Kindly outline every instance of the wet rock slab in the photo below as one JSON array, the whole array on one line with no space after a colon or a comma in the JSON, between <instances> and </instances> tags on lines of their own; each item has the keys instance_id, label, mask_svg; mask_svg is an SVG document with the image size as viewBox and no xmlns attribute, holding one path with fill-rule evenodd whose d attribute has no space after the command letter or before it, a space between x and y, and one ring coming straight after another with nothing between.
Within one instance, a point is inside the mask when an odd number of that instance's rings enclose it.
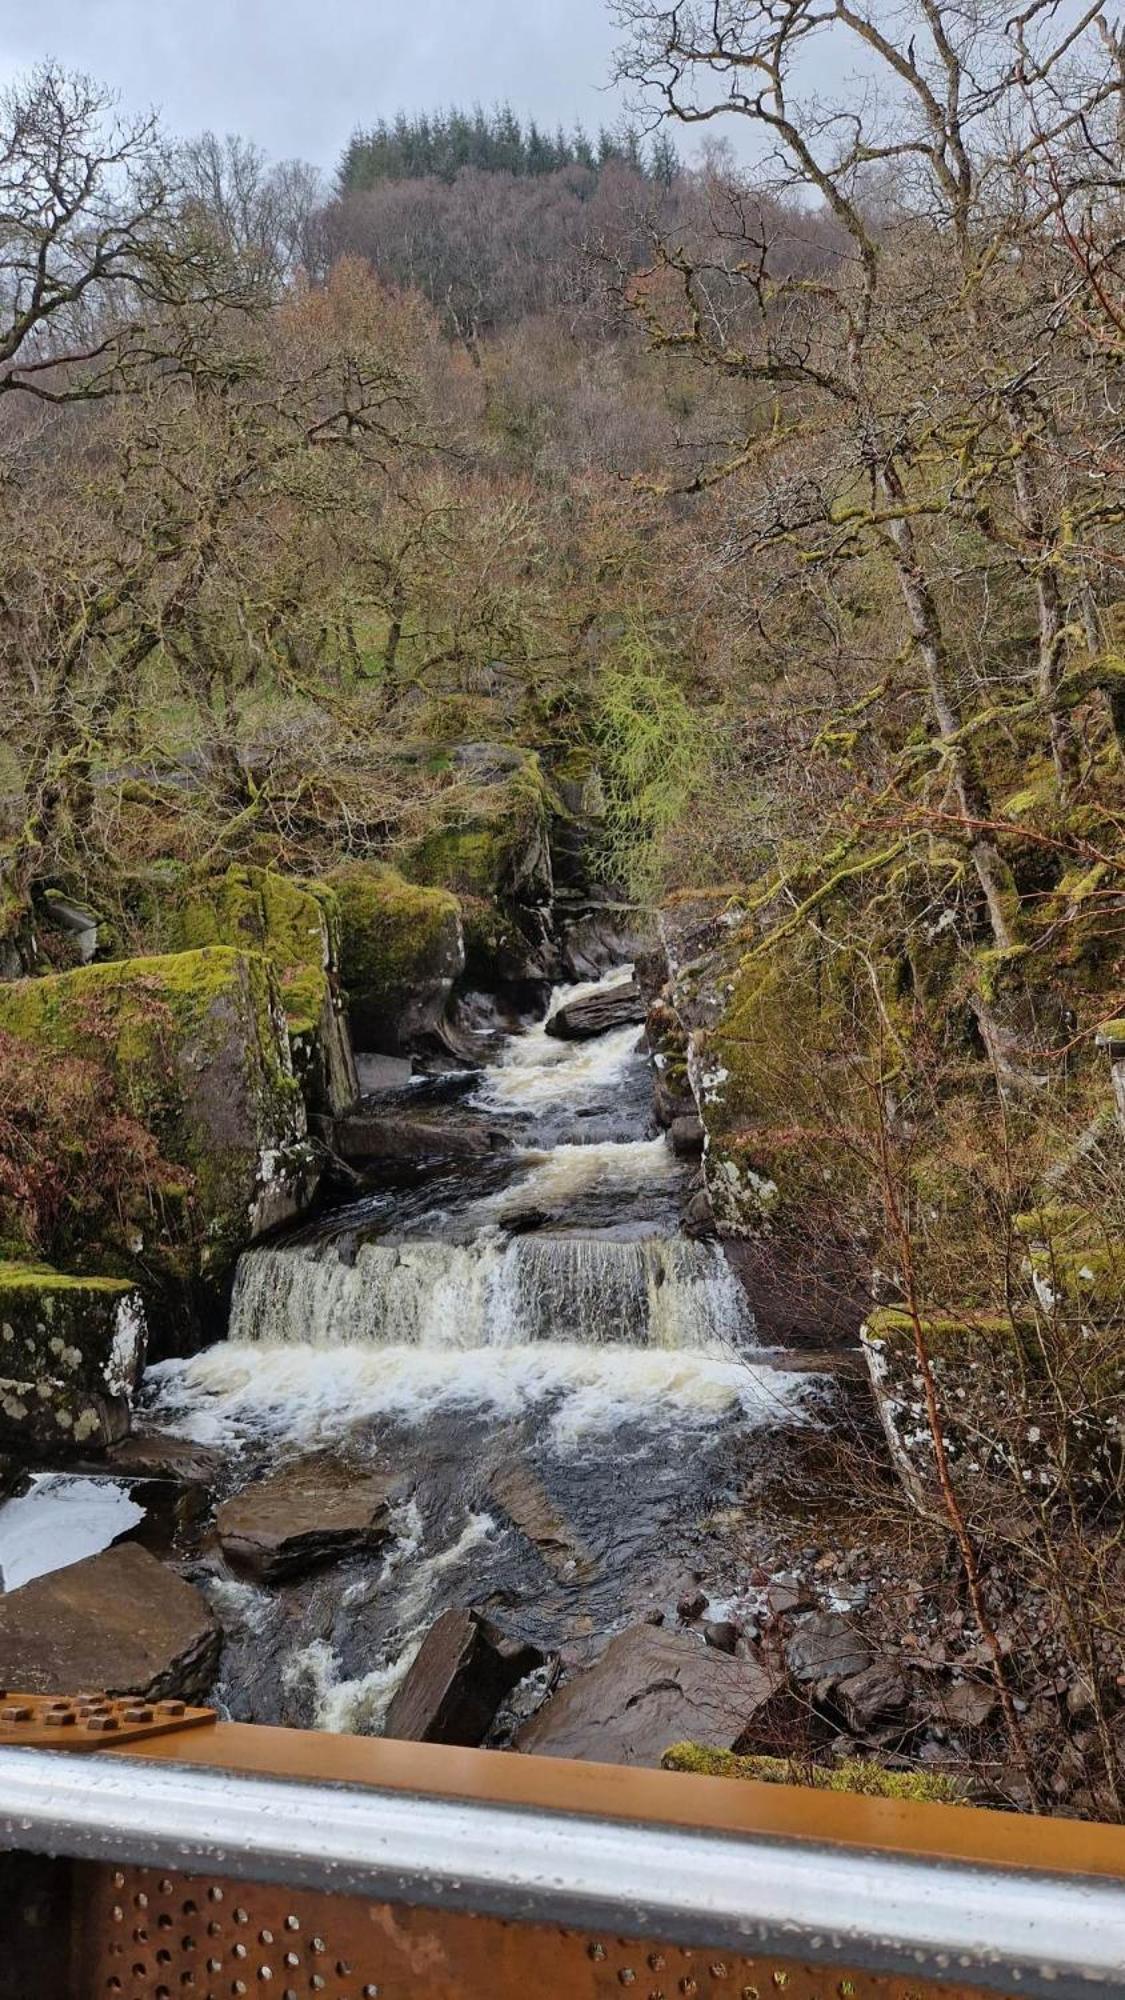
<instances>
[{"instance_id":1,"label":"wet rock slab","mask_svg":"<svg viewBox=\"0 0 1125 2000\"><path fill-rule=\"evenodd\" d=\"M449 1609L432 1626L388 1712L383 1732L388 1738L471 1747L481 1744L503 1701L520 1680L543 1663L544 1656L535 1646L507 1635L475 1610Z\"/></svg>"},{"instance_id":2,"label":"wet rock slab","mask_svg":"<svg viewBox=\"0 0 1125 2000\"><path fill-rule=\"evenodd\" d=\"M319 1456L289 1464L221 1504L216 1514L216 1527L225 1559L239 1574L267 1583L299 1576L348 1556L374 1550L390 1536L389 1508L403 1489L398 1475L359 1469Z\"/></svg>"},{"instance_id":3,"label":"wet rock slab","mask_svg":"<svg viewBox=\"0 0 1125 2000\"><path fill-rule=\"evenodd\" d=\"M546 1024L546 1033L553 1038L570 1041L590 1039L629 1025L643 1025L647 1012L647 1003L637 981L628 981L569 1003L558 1009Z\"/></svg>"},{"instance_id":4,"label":"wet rock slab","mask_svg":"<svg viewBox=\"0 0 1125 2000\"><path fill-rule=\"evenodd\" d=\"M90 1686L114 1695L197 1698L206 1694L217 1668L220 1630L206 1601L196 1589L138 1545L125 1542L91 1558L44 1576L0 1597L0 1684L35 1693L69 1693Z\"/></svg>"},{"instance_id":5,"label":"wet rock slab","mask_svg":"<svg viewBox=\"0 0 1125 2000\"><path fill-rule=\"evenodd\" d=\"M571 1679L516 1736L515 1748L526 1753L657 1768L669 1746L689 1738L711 1749L739 1749L778 1701L786 1699L787 1679L780 1667L747 1657L733 1658L706 1647L692 1637L644 1624L620 1632L595 1664Z\"/></svg>"}]
</instances>

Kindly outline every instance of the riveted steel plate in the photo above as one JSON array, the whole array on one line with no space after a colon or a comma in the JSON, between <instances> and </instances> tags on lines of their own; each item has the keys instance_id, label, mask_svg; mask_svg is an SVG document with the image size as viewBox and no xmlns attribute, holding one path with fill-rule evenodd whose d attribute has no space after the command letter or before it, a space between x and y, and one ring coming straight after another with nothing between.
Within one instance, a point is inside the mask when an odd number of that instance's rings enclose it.
<instances>
[{"instance_id":1,"label":"riveted steel plate","mask_svg":"<svg viewBox=\"0 0 1125 2000\"><path fill-rule=\"evenodd\" d=\"M180 1700L146 1701L137 1697L114 1698L94 1692L65 1697L0 1691L0 1744L88 1751L111 1746L116 1748L213 1722L216 1714L213 1709L192 1707Z\"/></svg>"}]
</instances>

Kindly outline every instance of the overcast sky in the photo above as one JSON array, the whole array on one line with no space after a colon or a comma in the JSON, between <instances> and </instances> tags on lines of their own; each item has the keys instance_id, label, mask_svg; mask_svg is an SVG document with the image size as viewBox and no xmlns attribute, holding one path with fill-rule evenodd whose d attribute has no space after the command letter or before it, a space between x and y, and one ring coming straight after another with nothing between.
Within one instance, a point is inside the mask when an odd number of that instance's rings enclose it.
<instances>
[{"instance_id":1,"label":"overcast sky","mask_svg":"<svg viewBox=\"0 0 1125 2000\"><path fill-rule=\"evenodd\" d=\"M608 89L615 35L604 0L54 0L36 7L27 0L0 0L0 80L5 81L48 54L115 87L129 110L158 106L170 131L187 135L208 128L253 136L274 157L298 155L331 169L352 129L396 110L509 98L516 109L548 123L613 123L621 101Z\"/></svg>"}]
</instances>

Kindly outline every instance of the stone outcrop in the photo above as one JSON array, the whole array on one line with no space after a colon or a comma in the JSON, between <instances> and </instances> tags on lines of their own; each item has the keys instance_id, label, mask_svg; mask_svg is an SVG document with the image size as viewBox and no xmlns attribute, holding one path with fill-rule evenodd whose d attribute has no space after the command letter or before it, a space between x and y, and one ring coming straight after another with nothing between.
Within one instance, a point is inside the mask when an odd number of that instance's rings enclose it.
<instances>
[{"instance_id":1,"label":"stone outcrop","mask_svg":"<svg viewBox=\"0 0 1125 2000\"><path fill-rule=\"evenodd\" d=\"M573 1000L557 1010L546 1023L546 1033L555 1038L568 1041L592 1039L605 1033L631 1025L643 1025L647 1012L647 1004L639 986L635 981L629 980L584 998Z\"/></svg>"},{"instance_id":2,"label":"stone outcrop","mask_svg":"<svg viewBox=\"0 0 1125 2000\"><path fill-rule=\"evenodd\" d=\"M423 1111L407 1111L395 1106L372 1108L332 1122L331 1145L340 1158L357 1167L377 1163L416 1163L479 1158L511 1148L511 1136L480 1113L454 1106Z\"/></svg>"},{"instance_id":3,"label":"stone outcrop","mask_svg":"<svg viewBox=\"0 0 1125 2000\"><path fill-rule=\"evenodd\" d=\"M642 1623L617 1635L597 1661L555 1694L519 1732L514 1742L517 1750L542 1755L657 1767L669 1746L688 1738L715 1749L737 1749L789 1702L784 1670L763 1658L732 1657L707 1648L695 1638Z\"/></svg>"},{"instance_id":4,"label":"stone outcrop","mask_svg":"<svg viewBox=\"0 0 1125 2000\"><path fill-rule=\"evenodd\" d=\"M182 1192L166 1191L159 1215L144 1209L129 1217L119 1247L121 1268L140 1267L155 1280L147 1301L189 1324L220 1298L238 1254L249 1240L300 1212L313 1183L304 1104L292 1068L288 1036L272 969L263 955L216 946L173 955L94 964L60 975L0 984L0 1027L30 1046L39 1062L70 1053L100 1061L113 1076L121 1102L153 1135L163 1160L184 1173Z\"/></svg>"},{"instance_id":5,"label":"stone outcrop","mask_svg":"<svg viewBox=\"0 0 1125 2000\"><path fill-rule=\"evenodd\" d=\"M371 1552L390 1537L389 1510L398 1484L394 1475L353 1469L340 1461L320 1456L288 1464L224 1502L216 1513L216 1528L225 1559L233 1569L264 1584L292 1578L356 1554Z\"/></svg>"},{"instance_id":6,"label":"stone outcrop","mask_svg":"<svg viewBox=\"0 0 1125 2000\"><path fill-rule=\"evenodd\" d=\"M384 1727L386 1737L472 1747L482 1743L504 1699L519 1681L543 1663L543 1656L534 1646L506 1635L477 1611L452 1609L444 1613L430 1629L389 1710Z\"/></svg>"},{"instance_id":7,"label":"stone outcrop","mask_svg":"<svg viewBox=\"0 0 1125 2000\"><path fill-rule=\"evenodd\" d=\"M1119 1491L1124 1443L1120 1411L1125 1404L1125 1363L1117 1347L1089 1368L1078 1393L1061 1409L1035 1323L970 1310L961 1315L927 1316L920 1326L937 1393L947 1462L954 1487L965 1494L992 1483L998 1491L1018 1480L1046 1503L1057 1492L1086 1493L1096 1498ZM871 1387L896 1470L909 1500L924 1514L942 1506L913 1320L906 1310L889 1308L870 1314L861 1330Z\"/></svg>"},{"instance_id":8,"label":"stone outcrop","mask_svg":"<svg viewBox=\"0 0 1125 2000\"><path fill-rule=\"evenodd\" d=\"M443 1046L451 988L466 964L459 903L448 890L412 885L393 869L370 864L350 864L335 871L330 879L340 914L341 975L346 994L352 1037L357 1048L393 1054Z\"/></svg>"},{"instance_id":9,"label":"stone outcrop","mask_svg":"<svg viewBox=\"0 0 1125 2000\"><path fill-rule=\"evenodd\" d=\"M543 1004L560 968L553 923L555 887L551 840L559 803L534 753L515 745L471 743L454 746L447 754L449 789L445 797L449 821L424 837L407 855L403 867L412 880L455 892L463 906L467 979L471 985L505 993L527 1008Z\"/></svg>"},{"instance_id":10,"label":"stone outcrop","mask_svg":"<svg viewBox=\"0 0 1125 2000\"><path fill-rule=\"evenodd\" d=\"M234 867L224 875L164 899L159 927L166 947L181 951L221 945L262 952L273 968L289 1034L294 1069L310 1110L340 1113L352 1105L360 1092L344 1012L339 966L340 910L332 889L324 883L256 867Z\"/></svg>"},{"instance_id":11,"label":"stone outcrop","mask_svg":"<svg viewBox=\"0 0 1125 2000\"><path fill-rule=\"evenodd\" d=\"M702 1194L713 1225L730 1248L764 1342L786 1345L852 1340L870 1300L870 1273L858 1191L860 1171L848 1134L862 1128L870 1106L858 1101L858 1085L836 1052L856 1030L848 975L811 928L783 927L768 953L757 950L769 911L757 912L748 893L730 889L675 897L660 912L661 934L669 972L668 986L650 1014L649 1036L658 1064L657 1113L670 1126L694 1108L705 1129ZM703 1201L697 1201L692 1228L704 1227Z\"/></svg>"},{"instance_id":12,"label":"stone outcrop","mask_svg":"<svg viewBox=\"0 0 1125 2000\"><path fill-rule=\"evenodd\" d=\"M94 1688L112 1695L199 1699L208 1693L217 1665L221 1634L205 1598L195 1589L136 1543L126 1542L0 1596L0 1683L33 1693L72 1694L80 1688Z\"/></svg>"},{"instance_id":13,"label":"stone outcrop","mask_svg":"<svg viewBox=\"0 0 1125 2000\"><path fill-rule=\"evenodd\" d=\"M568 1522L532 1468L520 1460L512 1460L496 1470L489 1482L490 1496L504 1511L520 1533L536 1547L546 1568L561 1581L568 1584L587 1581L597 1574L598 1564L574 1527Z\"/></svg>"},{"instance_id":14,"label":"stone outcrop","mask_svg":"<svg viewBox=\"0 0 1125 2000\"><path fill-rule=\"evenodd\" d=\"M142 1297L129 1281L103 1277L72 1277L43 1267L0 1262L0 1447L27 1457L95 1456L124 1436L129 1428L131 1395L137 1384L145 1357L146 1331Z\"/></svg>"}]
</instances>

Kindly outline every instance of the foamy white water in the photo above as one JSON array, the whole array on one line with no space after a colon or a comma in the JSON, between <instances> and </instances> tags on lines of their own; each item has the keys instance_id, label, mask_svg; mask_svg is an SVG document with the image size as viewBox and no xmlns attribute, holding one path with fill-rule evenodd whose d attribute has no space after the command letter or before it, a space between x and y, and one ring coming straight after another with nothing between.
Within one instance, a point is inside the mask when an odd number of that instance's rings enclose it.
<instances>
[{"instance_id":1,"label":"foamy white water","mask_svg":"<svg viewBox=\"0 0 1125 2000\"><path fill-rule=\"evenodd\" d=\"M577 1102L609 1091L634 1059L642 1031L633 1024L587 1041L569 1042L547 1035L546 1023L561 1006L598 994L609 993L632 980L633 966L619 968L601 980L557 987L552 993L545 1018L509 1041L500 1063L488 1072L475 1101L499 1109L533 1110Z\"/></svg>"},{"instance_id":2,"label":"foamy white water","mask_svg":"<svg viewBox=\"0 0 1125 2000\"><path fill-rule=\"evenodd\" d=\"M414 1662L431 1621L433 1602L443 1576L505 1531L491 1515L481 1512L472 1514L456 1540L418 1565L396 1604L397 1635L394 1648L387 1650L377 1664L361 1675L349 1677L342 1670L338 1654L327 1640L318 1639L293 1654L286 1666L283 1679L290 1692L309 1692L312 1696L314 1728L334 1733L377 1734L392 1700Z\"/></svg>"},{"instance_id":3,"label":"foamy white water","mask_svg":"<svg viewBox=\"0 0 1125 2000\"><path fill-rule=\"evenodd\" d=\"M37 1577L67 1567L105 1549L144 1518L144 1509L131 1499L128 1486L118 1481L67 1474L34 1474L28 1492L0 1503L0 1590L10 1591Z\"/></svg>"},{"instance_id":4,"label":"foamy white water","mask_svg":"<svg viewBox=\"0 0 1125 2000\"><path fill-rule=\"evenodd\" d=\"M548 1341L594 1346L613 1343L726 1352L753 1341L753 1327L740 1287L719 1246L676 1238L620 1241L541 1234L510 1238L495 1232L470 1244L423 1240L363 1243L348 1262L334 1242L257 1250L241 1259L232 1301L230 1335L232 1342L307 1343L329 1348L353 1344L487 1350Z\"/></svg>"},{"instance_id":5,"label":"foamy white water","mask_svg":"<svg viewBox=\"0 0 1125 2000\"><path fill-rule=\"evenodd\" d=\"M269 1440L299 1451L338 1443L349 1428L384 1417L422 1429L437 1411L469 1406L507 1422L540 1411L546 1418L551 1442L560 1450L580 1452L630 1422L644 1421L647 1434L728 1419L756 1427L800 1420L809 1401L809 1378L718 1356L657 1348L583 1347L563 1343L456 1350L389 1346L221 1344L190 1360L163 1362L150 1371L150 1415L171 1433L230 1447Z\"/></svg>"}]
</instances>

